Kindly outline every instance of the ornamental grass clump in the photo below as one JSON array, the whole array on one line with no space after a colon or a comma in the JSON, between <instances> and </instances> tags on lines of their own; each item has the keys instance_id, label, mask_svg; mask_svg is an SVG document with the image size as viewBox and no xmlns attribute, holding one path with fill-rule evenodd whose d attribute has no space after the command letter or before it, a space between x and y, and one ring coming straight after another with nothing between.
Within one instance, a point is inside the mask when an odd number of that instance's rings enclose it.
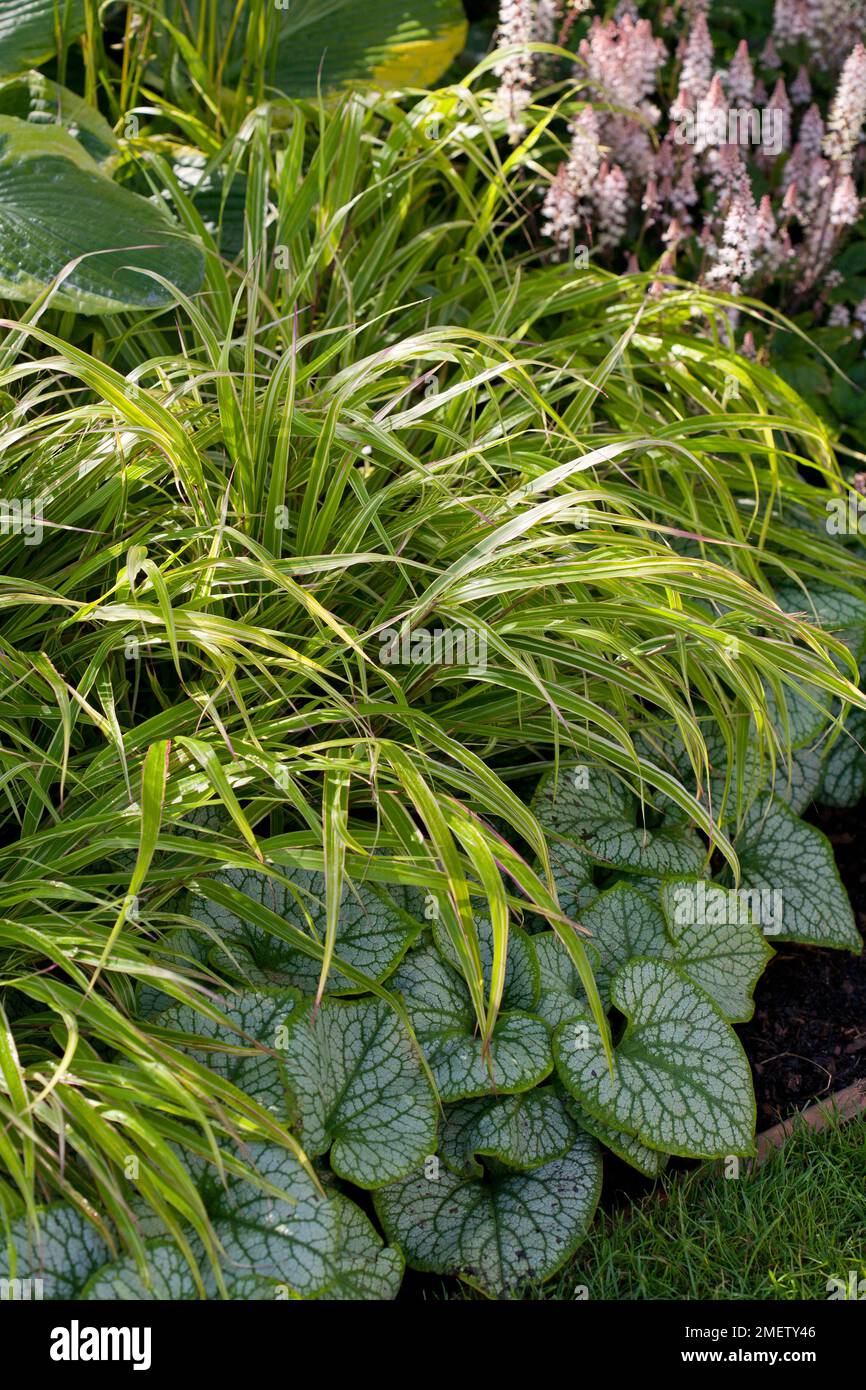
<instances>
[{"instance_id":1,"label":"ornamental grass clump","mask_svg":"<svg viewBox=\"0 0 866 1390\"><path fill-rule=\"evenodd\" d=\"M726 303L701 286L652 294L653 276L582 272L519 252L521 174L494 133L502 119L495 90L464 84L431 92L258 103L228 141L154 92L154 113L118 142L109 177L65 152L96 199L107 185L162 209L160 231L200 260L200 287L167 261L128 272L153 303L104 302L78 264L50 269L32 306L13 284L2 324L4 705L0 877L0 1200L6 1232L3 1277L43 1277L46 1298L392 1298L407 1262L509 1297L559 1269L581 1242L598 1200L604 1147L653 1174L673 1155L750 1154L755 1108L748 1065L732 1025L751 1015L753 985L780 939L856 950L858 934L826 840L800 816L813 796L850 795L863 768L851 722L866 710L857 682L866 636L859 539L826 532L826 505L850 498L825 426L779 376L725 347Z\"/></svg>"}]
</instances>

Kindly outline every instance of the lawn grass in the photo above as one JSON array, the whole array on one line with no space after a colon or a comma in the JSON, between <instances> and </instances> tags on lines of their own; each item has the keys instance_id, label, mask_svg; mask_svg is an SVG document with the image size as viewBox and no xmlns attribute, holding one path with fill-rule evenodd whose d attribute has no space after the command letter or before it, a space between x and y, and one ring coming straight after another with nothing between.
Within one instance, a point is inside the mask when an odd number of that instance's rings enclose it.
<instances>
[{"instance_id":1,"label":"lawn grass","mask_svg":"<svg viewBox=\"0 0 866 1390\"><path fill-rule=\"evenodd\" d=\"M547 1299L573 1299L582 1284L591 1300L827 1299L827 1280L856 1271L858 1279L866 1277L866 1120L861 1119L816 1132L803 1125L762 1167L748 1174L742 1165L739 1178L724 1178L724 1170L708 1164L684 1175L668 1174L648 1197L634 1205L619 1207L598 1219L572 1264L535 1295Z\"/></svg>"}]
</instances>

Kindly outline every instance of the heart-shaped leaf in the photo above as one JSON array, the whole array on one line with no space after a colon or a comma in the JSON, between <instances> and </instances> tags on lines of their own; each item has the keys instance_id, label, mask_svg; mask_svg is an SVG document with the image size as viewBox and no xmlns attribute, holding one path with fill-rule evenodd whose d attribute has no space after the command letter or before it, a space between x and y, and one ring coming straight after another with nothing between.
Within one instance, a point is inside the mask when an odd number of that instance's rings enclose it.
<instances>
[{"instance_id":1,"label":"heart-shaped leaf","mask_svg":"<svg viewBox=\"0 0 866 1390\"><path fill-rule=\"evenodd\" d=\"M667 945L664 918L658 906L643 892L626 883L620 883L598 896L590 907L580 915L581 925L591 932L591 943L599 954L595 974L602 1000L609 1004L611 977L629 959L641 955L663 955ZM541 971L541 997L536 1012L553 1027L568 1018L583 1014L586 1008L585 992L563 946L551 931L532 938Z\"/></svg>"},{"instance_id":2,"label":"heart-shaped leaf","mask_svg":"<svg viewBox=\"0 0 866 1390\"><path fill-rule=\"evenodd\" d=\"M850 808L856 806L866 793L866 711L854 710L848 717L842 732L828 754L824 764L817 799L821 804L839 808Z\"/></svg>"},{"instance_id":3,"label":"heart-shaped leaf","mask_svg":"<svg viewBox=\"0 0 866 1390\"><path fill-rule=\"evenodd\" d=\"M56 50L56 38L59 30L65 45L71 44L85 29L85 11L84 0L29 0L3 0L0 10L0 74L12 73L42 62L52 56Z\"/></svg>"},{"instance_id":4,"label":"heart-shaped leaf","mask_svg":"<svg viewBox=\"0 0 866 1390\"><path fill-rule=\"evenodd\" d=\"M144 1275L133 1256L126 1256L104 1266L87 1283L78 1295L82 1300L99 1301L156 1301L173 1302L198 1300L201 1295L189 1264L182 1252L174 1243L150 1241L144 1245L148 1273Z\"/></svg>"},{"instance_id":5,"label":"heart-shaped leaf","mask_svg":"<svg viewBox=\"0 0 866 1390\"><path fill-rule=\"evenodd\" d=\"M461 1178L441 1168L436 1179L428 1179L422 1171L377 1192L374 1202L389 1239L400 1246L412 1268L438 1273L464 1276L494 1295L516 1295L527 1283L543 1281L556 1271L576 1250L596 1209L601 1183L601 1163L597 1145L589 1135L579 1134L573 1148L563 1157L526 1173L494 1174L483 1179Z\"/></svg>"},{"instance_id":6,"label":"heart-shaped leaf","mask_svg":"<svg viewBox=\"0 0 866 1390\"><path fill-rule=\"evenodd\" d=\"M751 1018L754 1010L752 995L756 983L773 953L761 929L754 920L752 908L761 911L760 897L750 896L747 891L736 892L702 880L685 878L665 881L660 890L661 903L666 919L669 944L663 952L685 975L710 995L730 1022L742 1022Z\"/></svg>"},{"instance_id":7,"label":"heart-shaped leaf","mask_svg":"<svg viewBox=\"0 0 866 1390\"><path fill-rule=\"evenodd\" d=\"M862 943L847 894L839 876L831 844L819 830L794 816L787 807L774 800L762 799L751 806L736 844L744 889L761 892L768 907L762 909L762 921L773 919L775 939L861 951Z\"/></svg>"},{"instance_id":8,"label":"heart-shaped leaf","mask_svg":"<svg viewBox=\"0 0 866 1390\"><path fill-rule=\"evenodd\" d=\"M323 1196L289 1151L275 1145L253 1144L247 1146L243 1156L262 1178L287 1195L285 1199L271 1195L246 1180L229 1176L225 1188L212 1177L209 1184L207 1201L215 1232L224 1250L224 1272L228 1293L238 1279L273 1280L300 1297L310 1298L326 1289L334 1278L334 1262L339 1253L340 1211L337 1203Z\"/></svg>"},{"instance_id":9,"label":"heart-shaped leaf","mask_svg":"<svg viewBox=\"0 0 866 1390\"><path fill-rule=\"evenodd\" d=\"M219 957L210 954L211 963L219 969L243 975L255 983L295 987L306 993L316 993L321 965L318 960L219 903L195 896L191 901L189 913L217 933L228 949ZM412 921L401 900L399 887L394 889L397 898L367 883L344 884L335 951L344 961L372 979L382 981L394 967L422 926ZM324 875L299 869L287 869L283 874L294 886L295 892L262 873L227 869L217 880L241 891L255 903L261 904L323 945L326 919ZM347 980L334 965L328 983L328 992L357 991L358 984Z\"/></svg>"},{"instance_id":10,"label":"heart-shaped leaf","mask_svg":"<svg viewBox=\"0 0 866 1390\"><path fill-rule=\"evenodd\" d=\"M42 1284L30 1284L30 1297L51 1300L69 1300L77 1298L85 1284L110 1258L109 1248L95 1227L77 1209L65 1204L55 1204L39 1212L38 1232L35 1236L25 1217L11 1224L8 1242L5 1236L0 1240L0 1279L40 1280Z\"/></svg>"},{"instance_id":11,"label":"heart-shaped leaf","mask_svg":"<svg viewBox=\"0 0 866 1390\"><path fill-rule=\"evenodd\" d=\"M538 1000L540 984L539 967L531 937L517 927L511 926L509 930L504 988L502 1003L503 1010L520 1010L532 1012ZM485 990L489 992L493 957L493 935L490 918L479 914L475 919ZM434 942L442 955L455 969L459 969L457 954L453 942L441 923L437 921L433 927Z\"/></svg>"},{"instance_id":12,"label":"heart-shaped leaf","mask_svg":"<svg viewBox=\"0 0 866 1390\"><path fill-rule=\"evenodd\" d=\"M533 801L533 810L545 829L574 843L598 860L614 867L652 875L698 872L707 854L698 836L680 824L651 830L641 823L639 801L612 775L598 768L590 767L562 772L558 779L551 773L542 778Z\"/></svg>"},{"instance_id":13,"label":"heart-shaped leaf","mask_svg":"<svg viewBox=\"0 0 866 1390\"><path fill-rule=\"evenodd\" d=\"M669 1162L669 1155L650 1148L634 1135L613 1128L589 1113L570 1098L569 1111L580 1126L625 1162L652 1179L659 1176Z\"/></svg>"},{"instance_id":14,"label":"heart-shaped leaf","mask_svg":"<svg viewBox=\"0 0 866 1390\"><path fill-rule=\"evenodd\" d=\"M521 1012L500 1012L491 1039L489 1056L485 1058L468 990L460 976L442 959L434 947L425 945L409 953L390 980L390 987L402 992L416 1034L432 1071L442 1100L448 1102L494 1092L511 1093L530 1089L544 1079L552 1067L549 1030L540 1019Z\"/></svg>"},{"instance_id":15,"label":"heart-shaped leaf","mask_svg":"<svg viewBox=\"0 0 866 1390\"><path fill-rule=\"evenodd\" d=\"M684 1156L706 1157L753 1153L755 1106L749 1066L738 1038L709 997L671 965L657 959L639 958L628 963L613 980L612 1003L625 1015L629 1023L615 1050L615 1076L611 1077L596 1031L589 1020L563 1022L554 1034L554 1054L560 1079L585 1109L613 1128L634 1134L649 1147Z\"/></svg>"},{"instance_id":16,"label":"heart-shaped leaf","mask_svg":"<svg viewBox=\"0 0 866 1390\"><path fill-rule=\"evenodd\" d=\"M73 261L83 257L63 282L51 301L56 307L86 314L105 314L133 308L158 308L172 303L175 295L142 271L155 271L189 296L199 291L203 276L203 256L198 244L175 226L157 206L112 182L76 139L60 126L38 126L11 116L0 116L0 295L16 301L32 301Z\"/></svg>"},{"instance_id":17,"label":"heart-shaped leaf","mask_svg":"<svg viewBox=\"0 0 866 1390\"><path fill-rule=\"evenodd\" d=\"M248 991L234 996L220 997L212 1001L228 1021L225 1025L215 1021L190 1006L174 1004L158 1015L155 1022L159 1026L185 1035L190 1041L183 1046L202 1062L274 1113L284 1124L290 1115L287 1081L281 1061L274 1054L281 1039L281 1032L297 1001L297 992L287 991L267 994Z\"/></svg>"},{"instance_id":18,"label":"heart-shaped leaf","mask_svg":"<svg viewBox=\"0 0 866 1390\"><path fill-rule=\"evenodd\" d=\"M566 1154L575 1144L576 1129L560 1099L549 1087L531 1092L502 1098L488 1097L462 1102L448 1109L440 1138L440 1155L444 1163L455 1173L462 1176L481 1176L484 1170L477 1156L491 1158L508 1167L531 1170Z\"/></svg>"},{"instance_id":19,"label":"heart-shaped leaf","mask_svg":"<svg viewBox=\"0 0 866 1390\"><path fill-rule=\"evenodd\" d=\"M390 1301L397 1296L403 1276L404 1262L400 1251L385 1244L365 1214L347 1198L339 1196L332 1199L339 1212L339 1236L337 1253L331 1263L331 1278L327 1289L316 1297L325 1301Z\"/></svg>"},{"instance_id":20,"label":"heart-shaped leaf","mask_svg":"<svg viewBox=\"0 0 866 1390\"><path fill-rule=\"evenodd\" d=\"M308 1153L316 1156L329 1150L332 1171L366 1188L377 1187L411 1171L421 1160L436 1150L437 1103L415 1046L403 1023L385 1002L374 998L352 1001L325 999L317 1013L312 1000L305 1000L292 1015L281 1043L301 1142Z\"/></svg>"}]
</instances>

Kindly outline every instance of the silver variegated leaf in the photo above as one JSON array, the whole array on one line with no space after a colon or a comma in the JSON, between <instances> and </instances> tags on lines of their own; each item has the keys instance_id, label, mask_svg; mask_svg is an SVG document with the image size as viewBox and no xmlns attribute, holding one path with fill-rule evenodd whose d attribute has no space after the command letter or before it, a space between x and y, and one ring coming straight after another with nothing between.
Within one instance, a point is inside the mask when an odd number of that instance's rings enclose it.
<instances>
[{"instance_id":1,"label":"silver variegated leaf","mask_svg":"<svg viewBox=\"0 0 866 1390\"><path fill-rule=\"evenodd\" d=\"M348 1001L325 999L317 1013L311 999L299 1004L279 1043L292 1095L294 1122L306 1153L317 1156L329 1150L332 1171L365 1188L377 1187L409 1172L436 1148L437 1102L414 1043L402 1021L388 1004L378 998Z\"/></svg>"},{"instance_id":2,"label":"silver variegated leaf","mask_svg":"<svg viewBox=\"0 0 866 1390\"><path fill-rule=\"evenodd\" d=\"M488 1058L484 1056L467 987L457 972L444 961L434 947L425 945L409 953L391 979L388 986L402 993L417 1037L433 1073L441 1099L448 1102L494 1092L509 1093L529 1090L548 1075L552 1067L549 1028L538 1018L520 1011L500 1013L493 1032Z\"/></svg>"},{"instance_id":3,"label":"silver variegated leaf","mask_svg":"<svg viewBox=\"0 0 866 1390\"><path fill-rule=\"evenodd\" d=\"M441 1168L436 1180L429 1180L423 1170L376 1193L376 1207L389 1239L399 1246L411 1267L441 1274L462 1275L496 1296L515 1296L528 1285L548 1278L575 1252L595 1211L601 1184L601 1163L597 1144L588 1134L579 1134L573 1148L564 1156L529 1172L496 1174L483 1178L462 1178Z\"/></svg>"},{"instance_id":4,"label":"silver variegated leaf","mask_svg":"<svg viewBox=\"0 0 866 1390\"><path fill-rule=\"evenodd\" d=\"M647 1146L682 1156L707 1157L753 1153L755 1105L749 1066L739 1040L710 997L667 962L640 957L628 963L613 980L613 1003L629 1022L615 1050L615 1073L611 1076L597 1031L588 1014L583 1024L573 1020L561 1024L554 1034L554 1052L560 1080L586 1110L614 1129L633 1134Z\"/></svg>"}]
</instances>

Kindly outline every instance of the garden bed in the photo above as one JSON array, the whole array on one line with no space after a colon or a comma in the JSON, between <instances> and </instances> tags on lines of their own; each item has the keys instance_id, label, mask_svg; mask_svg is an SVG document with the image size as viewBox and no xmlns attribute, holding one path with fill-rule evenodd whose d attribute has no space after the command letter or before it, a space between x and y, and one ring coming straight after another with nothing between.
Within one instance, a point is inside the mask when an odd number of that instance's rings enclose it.
<instances>
[{"instance_id":1,"label":"garden bed","mask_svg":"<svg viewBox=\"0 0 866 1390\"><path fill-rule=\"evenodd\" d=\"M738 1030L752 1066L757 1104L757 1125L759 1132L815 1100L826 1097L866 1076L866 955L856 956L848 952L782 944L770 962L755 991L755 1012L752 1020ZM861 857L864 805L845 811L813 810L809 818L831 839L842 878L849 894L861 934L866 934L866 866Z\"/></svg>"}]
</instances>

